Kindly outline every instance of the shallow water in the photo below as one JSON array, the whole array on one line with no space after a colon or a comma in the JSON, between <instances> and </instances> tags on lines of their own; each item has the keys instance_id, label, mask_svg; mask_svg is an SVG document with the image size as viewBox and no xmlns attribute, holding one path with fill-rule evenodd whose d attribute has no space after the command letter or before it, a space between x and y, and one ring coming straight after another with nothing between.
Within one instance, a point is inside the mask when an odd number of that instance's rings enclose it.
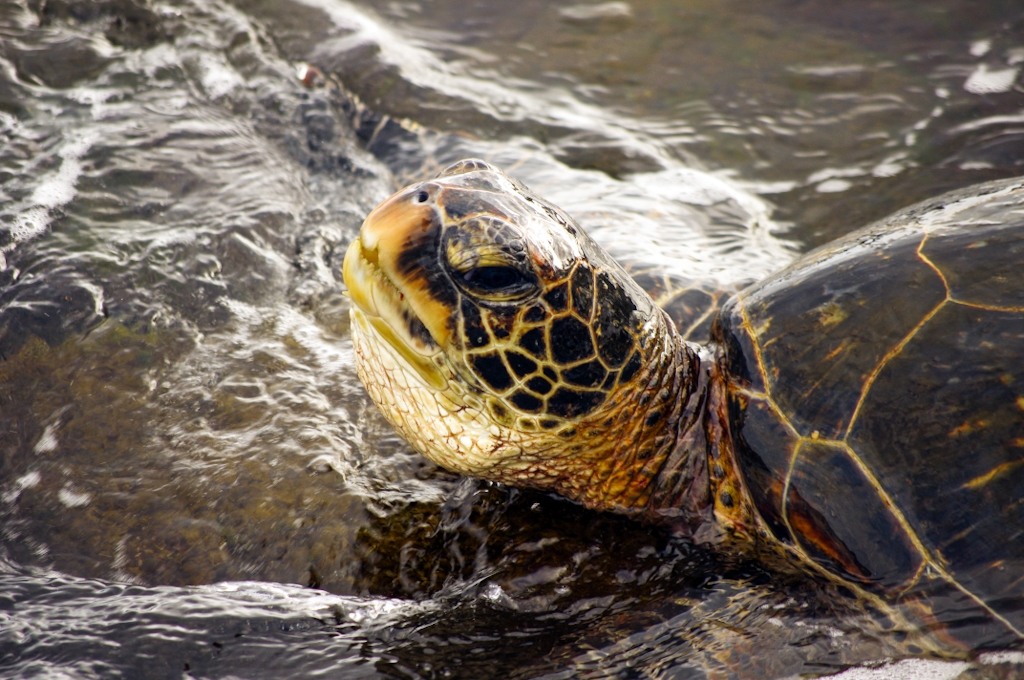
<instances>
[{"instance_id":1,"label":"shallow water","mask_svg":"<svg viewBox=\"0 0 1024 680\"><path fill-rule=\"evenodd\" d=\"M819 584L794 581L615 517L597 516L559 499L456 478L421 460L398 439L365 396L352 367L339 258L367 211L396 188L465 155L488 157L573 214L613 254L729 290L757 278L808 249L921 198L988 179L1019 175L1024 158L1024 12L1012 2L598 3L345 2L341 0L22 2L0 4L0 541L0 670L10 677L619 677L787 676L853 671L926 677L1004 677L1024 670L1020 655L984 656L970 665L928 657L874 669L894 658L942 655L920 631L883 618Z\"/></svg>"}]
</instances>

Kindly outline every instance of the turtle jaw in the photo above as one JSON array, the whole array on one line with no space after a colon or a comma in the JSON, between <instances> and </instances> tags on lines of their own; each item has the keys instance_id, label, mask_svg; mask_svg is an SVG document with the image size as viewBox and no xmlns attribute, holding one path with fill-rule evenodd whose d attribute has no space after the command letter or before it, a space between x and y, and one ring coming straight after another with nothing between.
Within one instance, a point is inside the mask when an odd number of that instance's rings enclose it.
<instances>
[{"instance_id":1,"label":"turtle jaw","mask_svg":"<svg viewBox=\"0 0 1024 680\"><path fill-rule=\"evenodd\" d=\"M430 386L442 390L447 382L441 370L443 348L449 334L445 323L451 312L434 299L425 288L425 281L414 272L403 277L398 274L398 262L402 253L431 220L432 206L412 204L408 190L393 197L371 212L364 222L358 238L351 243L346 253L343 266L343 276L350 298L355 305L351 311L354 323L366 333L372 333L389 346Z\"/></svg>"}]
</instances>

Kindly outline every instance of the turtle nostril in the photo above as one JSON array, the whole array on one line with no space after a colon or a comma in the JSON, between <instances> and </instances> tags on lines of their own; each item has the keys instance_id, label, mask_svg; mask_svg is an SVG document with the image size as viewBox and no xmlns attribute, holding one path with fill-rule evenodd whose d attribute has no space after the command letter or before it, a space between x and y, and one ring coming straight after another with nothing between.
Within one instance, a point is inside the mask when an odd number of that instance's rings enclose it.
<instances>
[{"instance_id":1,"label":"turtle nostril","mask_svg":"<svg viewBox=\"0 0 1024 680\"><path fill-rule=\"evenodd\" d=\"M415 200L419 203L426 203L429 198L428 192L424 190L417 193Z\"/></svg>"}]
</instances>

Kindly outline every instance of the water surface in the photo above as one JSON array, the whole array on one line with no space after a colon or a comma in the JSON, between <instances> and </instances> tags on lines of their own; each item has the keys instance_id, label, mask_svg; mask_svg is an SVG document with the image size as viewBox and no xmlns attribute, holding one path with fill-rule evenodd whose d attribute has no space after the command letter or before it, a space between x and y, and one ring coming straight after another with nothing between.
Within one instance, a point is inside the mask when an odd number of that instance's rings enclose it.
<instances>
[{"instance_id":1,"label":"water surface","mask_svg":"<svg viewBox=\"0 0 1024 680\"><path fill-rule=\"evenodd\" d=\"M965 664L947 659L920 630L894 623L822 585L723 558L656 530L588 512L557 498L456 478L425 462L400 441L365 396L352 367L339 258L367 212L397 187L469 154L494 161L567 210L616 255L728 290L777 268L801 252L917 200L986 179L1022 174L1024 14L1013 2L592 3L346 2L342 0L15 2L0 5L0 539L3 546L0 667L10 677L626 677L787 676L871 670L872 665L908 657L900 672L993 678L1022 669L1011 649Z\"/></svg>"}]
</instances>

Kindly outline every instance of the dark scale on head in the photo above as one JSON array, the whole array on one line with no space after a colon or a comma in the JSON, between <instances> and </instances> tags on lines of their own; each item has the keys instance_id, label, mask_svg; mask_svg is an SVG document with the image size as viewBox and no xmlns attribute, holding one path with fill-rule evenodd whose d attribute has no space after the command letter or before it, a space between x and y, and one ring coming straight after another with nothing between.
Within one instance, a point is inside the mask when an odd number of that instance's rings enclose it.
<instances>
[{"instance_id":1,"label":"dark scale on head","mask_svg":"<svg viewBox=\"0 0 1024 680\"><path fill-rule=\"evenodd\" d=\"M615 384L618 377L618 371L610 371L601 386L601 389L606 391L611 389Z\"/></svg>"},{"instance_id":2,"label":"dark scale on head","mask_svg":"<svg viewBox=\"0 0 1024 680\"><path fill-rule=\"evenodd\" d=\"M623 364L634 347L633 339L630 334L613 323L600 321L595 326L595 335L598 351L602 359L612 368L617 368Z\"/></svg>"},{"instance_id":3,"label":"dark scale on head","mask_svg":"<svg viewBox=\"0 0 1024 680\"><path fill-rule=\"evenodd\" d=\"M543 401L524 391L517 391L511 396L510 401L518 408L523 411L534 413L539 412L543 406Z\"/></svg>"},{"instance_id":4,"label":"dark scale on head","mask_svg":"<svg viewBox=\"0 0 1024 680\"><path fill-rule=\"evenodd\" d=\"M497 244L503 246L503 250L522 263L528 258L527 249L522 236L511 224L505 220L482 216L471 221L473 226L481 231L485 242ZM469 223L463 226L465 230Z\"/></svg>"},{"instance_id":5,"label":"dark scale on head","mask_svg":"<svg viewBox=\"0 0 1024 680\"><path fill-rule=\"evenodd\" d=\"M568 296L566 284L560 284L547 292L542 296L553 312L560 312L566 310L568 306Z\"/></svg>"},{"instance_id":6,"label":"dark scale on head","mask_svg":"<svg viewBox=\"0 0 1024 680\"><path fill-rule=\"evenodd\" d=\"M558 375L556 371L552 367L548 366L544 366L543 371L544 375L552 381L557 383L558 379Z\"/></svg>"},{"instance_id":7,"label":"dark scale on head","mask_svg":"<svg viewBox=\"0 0 1024 680\"><path fill-rule=\"evenodd\" d=\"M600 392L578 391L560 387L548 400L548 413L565 418L571 418L586 415L603 403L605 395Z\"/></svg>"},{"instance_id":8,"label":"dark scale on head","mask_svg":"<svg viewBox=\"0 0 1024 680\"><path fill-rule=\"evenodd\" d=\"M445 191L441 203L450 221L457 221L473 214L487 214L502 219L508 219L505 215L495 213L495 207L492 202L481 197L474 192L458 191Z\"/></svg>"},{"instance_id":9,"label":"dark scale on head","mask_svg":"<svg viewBox=\"0 0 1024 680\"><path fill-rule=\"evenodd\" d=\"M639 370L641 366L641 360L639 352L634 352L622 370L619 377L619 385L629 383Z\"/></svg>"},{"instance_id":10,"label":"dark scale on head","mask_svg":"<svg viewBox=\"0 0 1024 680\"><path fill-rule=\"evenodd\" d=\"M505 356L507 362L517 376L521 378L534 372L537 370L537 363L525 356L516 352L508 351Z\"/></svg>"},{"instance_id":11,"label":"dark scale on head","mask_svg":"<svg viewBox=\"0 0 1024 680\"><path fill-rule=\"evenodd\" d=\"M526 387L530 390L541 395L546 395L553 389L553 385L546 379L539 377L535 377L526 382Z\"/></svg>"},{"instance_id":12,"label":"dark scale on head","mask_svg":"<svg viewBox=\"0 0 1024 680\"><path fill-rule=\"evenodd\" d=\"M503 391L512 386L512 379L504 365L499 354L495 353L479 355L471 357L474 371L487 383L496 390Z\"/></svg>"},{"instance_id":13,"label":"dark scale on head","mask_svg":"<svg viewBox=\"0 0 1024 680\"><path fill-rule=\"evenodd\" d=\"M639 332L639 327L634 323L636 306L621 287L604 272L597 276L598 301L596 313L595 334L598 345L598 351L603 359L610 367L617 368L625 362L634 346L634 340L630 331Z\"/></svg>"},{"instance_id":14,"label":"dark scale on head","mask_svg":"<svg viewBox=\"0 0 1024 680\"><path fill-rule=\"evenodd\" d=\"M477 348L485 346L491 341L485 329L477 306L465 298L462 302L461 308L464 326L464 331L463 335L467 340L470 347Z\"/></svg>"},{"instance_id":15,"label":"dark scale on head","mask_svg":"<svg viewBox=\"0 0 1024 680\"><path fill-rule=\"evenodd\" d=\"M515 310L506 308L498 308L487 311L487 322L495 338L500 340L508 338L515 323Z\"/></svg>"},{"instance_id":16,"label":"dark scale on head","mask_svg":"<svg viewBox=\"0 0 1024 680\"><path fill-rule=\"evenodd\" d=\"M581 263L575 270L572 276L571 283L572 304L573 308L580 317L589 321L592 315L593 308L594 286L593 274L588 267Z\"/></svg>"},{"instance_id":17,"label":"dark scale on head","mask_svg":"<svg viewBox=\"0 0 1024 680\"><path fill-rule=\"evenodd\" d=\"M600 362L596 361L591 361L562 371L562 376L568 383L583 387L597 387L603 382L606 376L606 371Z\"/></svg>"},{"instance_id":18,"label":"dark scale on head","mask_svg":"<svg viewBox=\"0 0 1024 680\"><path fill-rule=\"evenodd\" d=\"M524 313L523 320L527 322L535 323L543 321L547 318L547 312L543 306L538 304L531 307Z\"/></svg>"},{"instance_id":19,"label":"dark scale on head","mask_svg":"<svg viewBox=\"0 0 1024 680\"><path fill-rule=\"evenodd\" d=\"M520 339L519 346L536 357L543 360L547 358L547 347L543 328L536 328L523 334Z\"/></svg>"},{"instance_id":20,"label":"dark scale on head","mask_svg":"<svg viewBox=\"0 0 1024 680\"><path fill-rule=\"evenodd\" d=\"M550 341L552 358L559 364L566 364L584 360L594 356L594 348L589 329L584 323L573 317L568 317L555 320L550 327Z\"/></svg>"}]
</instances>

